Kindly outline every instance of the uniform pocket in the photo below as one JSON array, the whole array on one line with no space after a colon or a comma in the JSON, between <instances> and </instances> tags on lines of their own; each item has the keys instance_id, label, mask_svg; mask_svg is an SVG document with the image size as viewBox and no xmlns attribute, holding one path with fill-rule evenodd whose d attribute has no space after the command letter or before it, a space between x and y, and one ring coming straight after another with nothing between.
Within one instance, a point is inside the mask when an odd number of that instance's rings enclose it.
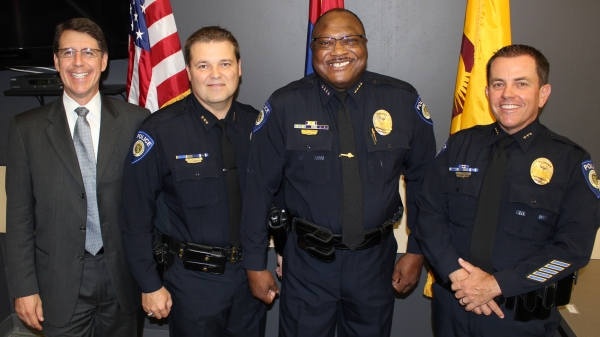
<instances>
[{"instance_id":1,"label":"uniform pocket","mask_svg":"<svg viewBox=\"0 0 600 337\"><path fill-rule=\"evenodd\" d=\"M189 208L204 207L210 206L216 203L218 199L217 188L217 182L218 178L216 166L213 161L205 161L198 163L188 163L183 160L178 160L175 164L175 176L177 185L176 189L180 202L185 206Z\"/></svg>"},{"instance_id":2,"label":"uniform pocket","mask_svg":"<svg viewBox=\"0 0 600 337\"><path fill-rule=\"evenodd\" d=\"M511 184L509 193L507 209L505 214L504 229L509 235L518 237L536 242L548 240L556 225L558 215L560 207L561 194L550 190L546 187L542 186L530 186L515 184Z\"/></svg>"},{"instance_id":3,"label":"uniform pocket","mask_svg":"<svg viewBox=\"0 0 600 337\"><path fill-rule=\"evenodd\" d=\"M388 183L396 177L399 177L402 167L402 163L406 154L409 149L409 134L405 132L393 132L385 136L377 134L373 137L369 132L366 136L366 141L368 161L369 179L373 184L380 185Z\"/></svg>"},{"instance_id":4,"label":"uniform pocket","mask_svg":"<svg viewBox=\"0 0 600 337\"><path fill-rule=\"evenodd\" d=\"M315 135L302 135L300 130L295 130L288 134L286 146L286 159L287 165L285 174L295 179L306 183L323 184L329 181L331 177L332 148L333 144L331 131L325 130L321 130Z\"/></svg>"},{"instance_id":5,"label":"uniform pocket","mask_svg":"<svg viewBox=\"0 0 600 337\"><path fill-rule=\"evenodd\" d=\"M459 227L473 227L477 204L477 202L483 178L483 173L475 172L468 177L464 178L460 178L453 175L447 179L444 188L444 194L446 195L448 202L448 212L450 222ZM450 175L452 173L446 173Z\"/></svg>"}]
</instances>

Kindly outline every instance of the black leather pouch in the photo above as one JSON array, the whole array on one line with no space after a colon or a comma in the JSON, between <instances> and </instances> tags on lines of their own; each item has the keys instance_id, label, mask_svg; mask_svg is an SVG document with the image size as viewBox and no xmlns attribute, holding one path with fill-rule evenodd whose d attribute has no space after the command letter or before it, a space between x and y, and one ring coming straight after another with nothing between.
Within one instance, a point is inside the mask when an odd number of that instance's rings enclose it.
<instances>
[{"instance_id":1,"label":"black leather pouch","mask_svg":"<svg viewBox=\"0 0 600 337\"><path fill-rule=\"evenodd\" d=\"M197 271L208 272L214 274L223 274L225 270L225 266L227 259L226 254L221 250L216 249L213 247L201 245L193 243L186 243L184 248L183 257L183 264L186 269Z\"/></svg>"},{"instance_id":2,"label":"black leather pouch","mask_svg":"<svg viewBox=\"0 0 600 337\"><path fill-rule=\"evenodd\" d=\"M298 237L298 246L306 251L311 256L323 262L333 262L335 259L335 249L333 245L333 233L329 230L323 227L318 226L301 219L296 218L294 221L296 222L295 226Z\"/></svg>"}]
</instances>

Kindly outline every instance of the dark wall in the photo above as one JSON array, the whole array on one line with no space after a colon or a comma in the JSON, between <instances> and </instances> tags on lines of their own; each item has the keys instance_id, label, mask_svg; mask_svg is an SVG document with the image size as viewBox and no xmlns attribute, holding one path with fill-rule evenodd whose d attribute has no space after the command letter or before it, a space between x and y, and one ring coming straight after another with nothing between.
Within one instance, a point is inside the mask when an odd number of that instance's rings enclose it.
<instances>
[{"instance_id":1,"label":"dark wall","mask_svg":"<svg viewBox=\"0 0 600 337\"><path fill-rule=\"evenodd\" d=\"M359 15L365 25L370 53L368 69L406 80L419 90L434 120L438 149L442 146L448 136L460 45L463 28L466 1L410 0L345 0L346 7ZM595 110L600 104L600 67L598 63L600 48L600 2L596 0L563 1L557 0L513 0L511 4L512 42L534 45L546 55L551 65L550 83L553 89L548 103L541 117L542 123L586 148L596 160L600 160L597 128L600 123L600 114ZM240 42L243 74L238 100L260 108L274 90L302 76L304 69L305 44L309 0L256 0L252 1L230 0L205 0L199 1L171 0L174 13L182 41L201 26L219 24L231 30ZM420 289L405 299L398 299L395 310L394 335L431 336L429 301L421 297ZM38 105L34 98L10 97L0 96L0 165L5 165L6 155L6 137L9 117ZM127 61L111 61L107 83L125 83ZM0 71L0 90L9 89L9 78L18 74L11 71ZM269 336L274 336L276 330L277 304L269 313Z\"/></svg>"}]
</instances>

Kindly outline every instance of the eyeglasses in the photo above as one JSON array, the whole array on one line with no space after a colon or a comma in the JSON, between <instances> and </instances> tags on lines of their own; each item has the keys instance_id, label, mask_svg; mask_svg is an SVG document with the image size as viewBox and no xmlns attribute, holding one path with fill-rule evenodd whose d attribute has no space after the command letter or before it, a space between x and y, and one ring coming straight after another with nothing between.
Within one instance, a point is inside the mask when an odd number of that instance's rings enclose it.
<instances>
[{"instance_id":1,"label":"eyeglasses","mask_svg":"<svg viewBox=\"0 0 600 337\"><path fill-rule=\"evenodd\" d=\"M350 35L339 38L327 37L321 37L313 38L311 42L315 42L315 47L319 49L326 50L331 50L335 48L337 42L339 41L343 47L354 47L358 46L362 43L362 39L366 39L366 35Z\"/></svg>"},{"instance_id":2,"label":"eyeglasses","mask_svg":"<svg viewBox=\"0 0 600 337\"><path fill-rule=\"evenodd\" d=\"M58 53L57 54L59 58L74 58L77 52L79 52L83 58L90 59L95 58L102 54L102 50L99 49L85 48L78 50L71 48L65 48L63 49L58 49Z\"/></svg>"}]
</instances>

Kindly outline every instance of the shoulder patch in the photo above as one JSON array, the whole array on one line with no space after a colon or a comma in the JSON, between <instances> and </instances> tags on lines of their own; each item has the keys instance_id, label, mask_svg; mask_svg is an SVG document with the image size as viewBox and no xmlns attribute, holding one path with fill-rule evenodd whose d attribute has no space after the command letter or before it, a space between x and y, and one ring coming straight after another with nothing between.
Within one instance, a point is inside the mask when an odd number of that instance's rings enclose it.
<instances>
[{"instance_id":1,"label":"shoulder patch","mask_svg":"<svg viewBox=\"0 0 600 337\"><path fill-rule=\"evenodd\" d=\"M268 101L267 101L262 109L261 109L257 118L255 124L253 131L254 132L258 131L264 124L266 121L272 110L272 109Z\"/></svg>"},{"instance_id":2,"label":"shoulder patch","mask_svg":"<svg viewBox=\"0 0 600 337\"><path fill-rule=\"evenodd\" d=\"M600 190L596 173L594 165L591 160L587 160L582 163L582 169L584 177L588 185L597 198L600 199Z\"/></svg>"},{"instance_id":3,"label":"shoulder patch","mask_svg":"<svg viewBox=\"0 0 600 337\"><path fill-rule=\"evenodd\" d=\"M419 96L414 106L415 109L420 118L428 124L433 126L433 122L429 113L421 97L422 96Z\"/></svg>"},{"instance_id":4,"label":"shoulder patch","mask_svg":"<svg viewBox=\"0 0 600 337\"><path fill-rule=\"evenodd\" d=\"M146 133L142 131L139 131L135 139L136 139L133 145L132 154L133 152L133 156L132 165L139 161L148 153L155 143L153 139Z\"/></svg>"}]
</instances>

